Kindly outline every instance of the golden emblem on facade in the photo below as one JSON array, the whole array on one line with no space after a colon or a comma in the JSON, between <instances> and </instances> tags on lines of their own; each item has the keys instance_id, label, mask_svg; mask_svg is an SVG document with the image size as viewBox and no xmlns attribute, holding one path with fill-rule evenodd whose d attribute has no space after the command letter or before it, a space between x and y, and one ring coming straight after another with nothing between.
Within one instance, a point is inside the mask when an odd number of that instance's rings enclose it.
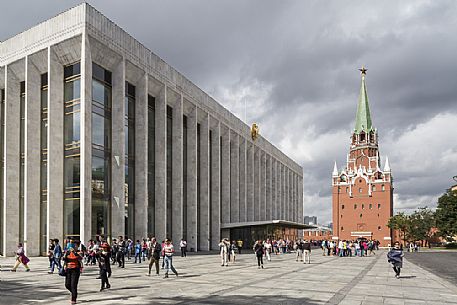
<instances>
[{"instance_id":1,"label":"golden emblem on facade","mask_svg":"<svg viewBox=\"0 0 457 305\"><path fill-rule=\"evenodd\" d=\"M258 138L259 134L259 128L257 124L255 123L253 123L251 129L251 136L254 141Z\"/></svg>"}]
</instances>

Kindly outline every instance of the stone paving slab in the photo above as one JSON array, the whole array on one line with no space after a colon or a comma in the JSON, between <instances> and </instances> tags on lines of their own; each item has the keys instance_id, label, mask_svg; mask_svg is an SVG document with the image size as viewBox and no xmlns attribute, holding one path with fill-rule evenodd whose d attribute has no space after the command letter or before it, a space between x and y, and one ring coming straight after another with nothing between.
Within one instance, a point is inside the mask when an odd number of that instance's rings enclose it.
<instances>
[{"instance_id":1,"label":"stone paving slab","mask_svg":"<svg viewBox=\"0 0 457 305\"><path fill-rule=\"evenodd\" d=\"M416 304L457 304L457 286L405 260L402 278L396 279L392 270L386 259L385 252L379 252L376 256L344 258L321 256L320 251L314 251L311 264L296 263L294 254L273 256L271 262L265 262L265 269L258 269L255 257L251 254L237 255L237 262L227 267L221 267L219 257L215 255L193 255L186 258L174 257L174 264L179 273L179 277L172 276L168 279L155 276L147 277L147 263L135 264L126 261L126 268L122 270L113 265L113 274L110 280L112 289L98 293L100 281L96 279L99 270L94 266L87 266L80 279L78 303L83 304L246 304L340 304L344 305L385 304L397 305ZM30 265L32 271L28 273L21 269L14 273L8 271L12 266L14 261L10 258L0 258L0 263L3 267L0 277L0 304L69 304L69 293L64 287L64 279L56 274L47 274L48 263L46 258L32 258Z\"/></svg>"}]
</instances>

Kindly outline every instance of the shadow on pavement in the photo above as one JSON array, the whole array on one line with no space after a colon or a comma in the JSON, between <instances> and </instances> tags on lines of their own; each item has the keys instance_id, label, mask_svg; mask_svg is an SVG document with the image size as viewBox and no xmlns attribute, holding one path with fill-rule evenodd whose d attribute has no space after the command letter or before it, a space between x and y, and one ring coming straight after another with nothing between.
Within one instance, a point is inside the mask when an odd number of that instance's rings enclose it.
<instances>
[{"instance_id":1,"label":"shadow on pavement","mask_svg":"<svg viewBox=\"0 0 457 305\"><path fill-rule=\"evenodd\" d=\"M191 304L206 305L225 304L248 305L256 304L269 305L311 305L322 304L320 303L314 302L307 298L298 297L296 298L272 295L266 295L262 296L256 295L254 290L252 296L242 295L235 295L219 296L217 295L201 297L202 298L178 297L172 297L173 302L179 301L178 305ZM162 304L170 301L166 299L155 299L151 300L149 304Z\"/></svg>"},{"instance_id":2,"label":"shadow on pavement","mask_svg":"<svg viewBox=\"0 0 457 305\"><path fill-rule=\"evenodd\" d=\"M412 275L408 276L399 276L400 279L407 279L416 278L416 276Z\"/></svg>"}]
</instances>

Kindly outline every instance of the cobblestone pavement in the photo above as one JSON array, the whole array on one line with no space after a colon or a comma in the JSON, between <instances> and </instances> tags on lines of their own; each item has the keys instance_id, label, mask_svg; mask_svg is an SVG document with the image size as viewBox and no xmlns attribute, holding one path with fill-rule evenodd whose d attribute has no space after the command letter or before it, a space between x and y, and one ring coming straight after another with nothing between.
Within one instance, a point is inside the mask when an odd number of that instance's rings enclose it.
<instances>
[{"instance_id":1,"label":"cobblestone pavement","mask_svg":"<svg viewBox=\"0 0 457 305\"><path fill-rule=\"evenodd\" d=\"M445 280L405 260L402 278L396 279L386 259L385 252L378 252L376 256L360 258L321 257L320 251L313 251L312 264L296 263L294 254L273 256L272 262L265 262L265 269L258 269L254 255L244 254L237 257L237 262L227 267L221 267L219 257L215 255L194 255L186 258L174 257L174 264L179 273L179 277L172 276L168 279L155 276L147 277L147 263L138 264L126 263L126 269L113 268L113 274L110 280L112 288L103 292L98 292L100 283L96 278L99 269L92 267L87 267L80 279L78 304L273 304L340 304L345 305L368 304L457 304L457 287ZM30 266L33 270L26 274L22 268L15 273L8 271L13 263L12 258L0 259L3 269L0 275L0 304L69 304L69 294L64 287L64 279L56 274L47 274L47 258L33 258Z\"/></svg>"}]
</instances>

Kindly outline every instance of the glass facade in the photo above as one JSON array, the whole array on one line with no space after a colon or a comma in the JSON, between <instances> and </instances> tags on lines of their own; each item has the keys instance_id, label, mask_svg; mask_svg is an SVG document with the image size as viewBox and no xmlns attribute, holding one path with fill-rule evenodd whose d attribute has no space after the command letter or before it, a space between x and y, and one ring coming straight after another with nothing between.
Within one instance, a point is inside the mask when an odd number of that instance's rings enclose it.
<instances>
[{"instance_id":1,"label":"glass facade","mask_svg":"<svg viewBox=\"0 0 457 305\"><path fill-rule=\"evenodd\" d=\"M134 190L135 182L135 87L126 81L125 86L126 97L125 95L125 117L124 121L125 123L124 127L125 133L125 187L124 185L125 193L125 235L132 238L135 234L134 230L135 228L135 217L134 213L135 195L135 188Z\"/></svg>"},{"instance_id":2,"label":"glass facade","mask_svg":"<svg viewBox=\"0 0 457 305\"><path fill-rule=\"evenodd\" d=\"M0 93L0 123L1 127L0 134L0 185L3 186L4 180L4 145L5 123L5 90L1 88ZM4 211L4 202L3 198L4 192L3 187L0 187L0 245L3 245L3 233L4 221L3 223L4 217L3 213ZM0 246L0 255L4 255L2 246Z\"/></svg>"},{"instance_id":3,"label":"glass facade","mask_svg":"<svg viewBox=\"0 0 457 305\"><path fill-rule=\"evenodd\" d=\"M47 164L48 149L47 143L48 133L48 74L46 73L41 75L41 112L40 145L41 154L40 179L40 253L45 256L47 252L47 190L47 173L48 163Z\"/></svg>"},{"instance_id":4,"label":"glass facade","mask_svg":"<svg viewBox=\"0 0 457 305\"><path fill-rule=\"evenodd\" d=\"M80 231L80 109L80 94L81 90L80 69L80 63L76 63L64 67L64 156L64 217L63 221L64 225L64 238L73 237L79 239Z\"/></svg>"},{"instance_id":5,"label":"glass facade","mask_svg":"<svg viewBox=\"0 0 457 305\"><path fill-rule=\"evenodd\" d=\"M94 240L97 235L107 238L111 237L111 114L112 92L112 73L93 62L92 69L92 162L91 168L92 170L92 178L91 182L92 194L92 214L91 225L92 231L91 235Z\"/></svg>"},{"instance_id":6,"label":"glass facade","mask_svg":"<svg viewBox=\"0 0 457 305\"><path fill-rule=\"evenodd\" d=\"M148 236L155 236L155 98L149 95L148 98L148 223L147 228Z\"/></svg>"},{"instance_id":7,"label":"glass facade","mask_svg":"<svg viewBox=\"0 0 457 305\"><path fill-rule=\"evenodd\" d=\"M173 219L172 206L172 161L173 155L172 146L173 128L172 124L173 120L173 109L169 106L167 106L166 134L166 195L166 219L167 237L171 239L172 233L172 223Z\"/></svg>"},{"instance_id":8,"label":"glass facade","mask_svg":"<svg viewBox=\"0 0 457 305\"><path fill-rule=\"evenodd\" d=\"M24 177L25 169L25 104L26 96L25 85L24 81L20 83L20 153L20 158L19 181L19 241L22 242L24 241L24 208L25 180L25 175Z\"/></svg>"}]
</instances>

